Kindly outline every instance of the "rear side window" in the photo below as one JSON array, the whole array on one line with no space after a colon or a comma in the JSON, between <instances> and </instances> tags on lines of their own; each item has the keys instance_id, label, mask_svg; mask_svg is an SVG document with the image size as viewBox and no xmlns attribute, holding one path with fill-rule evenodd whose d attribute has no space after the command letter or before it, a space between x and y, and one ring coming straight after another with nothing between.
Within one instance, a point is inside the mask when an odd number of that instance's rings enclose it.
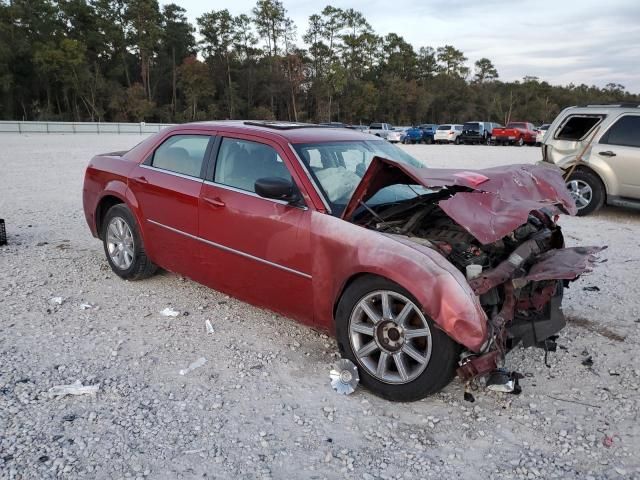
<instances>
[{"instance_id":1,"label":"rear side window","mask_svg":"<svg viewBox=\"0 0 640 480\"><path fill-rule=\"evenodd\" d=\"M169 138L158 147L154 153L152 160L152 166L160 169L193 177L200 177L205 156L211 137L202 135L176 135Z\"/></svg>"},{"instance_id":2,"label":"rear side window","mask_svg":"<svg viewBox=\"0 0 640 480\"><path fill-rule=\"evenodd\" d=\"M575 115L569 117L560 128L557 133L555 138L561 140L577 141L585 138L592 130L605 117L601 115Z\"/></svg>"},{"instance_id":3,"label":"rear side window","mask_svg":"<svg viewBox=\"0 0 640 480\"><path fill-rule=\"evenodd\" d=\"M438 127L438 130L444 131L445 130L450 130L451 128L451 126L449 125L442 125Z\"/></svg>"},{"instance_id":4,"label":"rear side window","mask_svg":"<svg viewBox=\"0 0 640 480\"><path fill-rule=\"evenodd\" d=\"M640 147L640 116L628 115L617 120L600 141L600 143L615 145L636 147Z\"/></svg>"},{"instance_id":5,"label":"rear side window","mask_svg":"<svg viewBox=\"0 0 640 480\"><path fill-rule=\"evenodd\" d=\"M284 178L292 182L292 178L283 160L273 148L267 145L255 142L230 138L223 138L217 159L214 178L214 182L255 193L255 181L261 178L272 177Z\"/></svg>"}]
</instances>

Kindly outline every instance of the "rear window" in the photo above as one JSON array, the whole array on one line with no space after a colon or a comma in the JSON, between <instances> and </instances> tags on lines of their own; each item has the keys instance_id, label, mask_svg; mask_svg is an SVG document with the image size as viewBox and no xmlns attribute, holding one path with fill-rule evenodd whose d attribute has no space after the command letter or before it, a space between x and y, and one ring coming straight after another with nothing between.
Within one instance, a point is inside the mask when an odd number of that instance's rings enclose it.
<instances>
[{"instance_id":1,"label":"rear window","mask_svg":"<svg viewBox=\"0 0 640 480\"><path fill-rule=\"evenodd\" d=\"M451 129L451 126L449 125L443 125L439 126L437 130L442 130L440 131L449 130Z\"/></svg>"},{"instance_id":2,"label":"rear window","mask_svg":"<svg viewBox=\"0 0 640 480\"><path fill-rule=\"evenodd\" d=\"M466 130L479 130L480 127L479 123L475 122L468 122L463 125L463 129Z\"/></svg>"},{"instance_id":3,"label":"rear window","mask_svg":"<svg viewBox=\"0 0 640 480\"><path fill-rule=\"evenodd\" d=\"M370 125L370 129L382 129L382 124L378 123L374 123Z\"/></svg>"},{"instance_id":4,"label":"rear window","mask_svg":"<svg viewBox=\"0 0 640 480\"><path fill-rule=\"evenodd\" d=\"M576 141L584 139L592 130L595 126L601 122L604 117L603 115L574 115L568 117L558 130L555 137L556 139L563 140Z\"/></svg>"},{"instance_id":5,"label":"rear window","mask_svg":"<svg viewBox=\"0 0 640 480\"><path fill-rule=\"evenodd\" d=\"M527 124L525 123L521 123L516 122L512 123L507 124L507 128L518 128L525 129L527 128Z\"/></svg>"}]
</instances>

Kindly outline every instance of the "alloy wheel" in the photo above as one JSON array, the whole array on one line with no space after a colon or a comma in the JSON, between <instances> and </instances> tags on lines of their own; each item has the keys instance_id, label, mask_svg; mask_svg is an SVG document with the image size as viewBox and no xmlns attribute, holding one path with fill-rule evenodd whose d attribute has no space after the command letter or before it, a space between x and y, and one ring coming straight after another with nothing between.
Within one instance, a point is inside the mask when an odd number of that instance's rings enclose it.
<instances>
[{"instance_id":1,"label":"alloy wheel","mask_svg":"<svg viewBox=\"0 0 640 480\"><path fill-rule=\"evenodd\" d=\"M134 240L132 231L126 221L121 217L116 216L112 218L107 227L107 236L106 240L108 253L111 260L116 267L121 270L126 270L132 265L134 258Z\"/></svg>"},{"instance_id":2,"label":"alloy wheel","mask_svg":"<svg viewBox=\"0 0 640 480\"><path fill-rule=\"evenodd\" d=\"M432 340L430 327L423 313L409 298L390 290L380 290L368 294L357 303L351 314L349 321L349 335L351 346L359 364L371 375L381 382L392 384L404 384L415 380L426 368L430 360L432 348Z\"/></svg>"},{"instance_id":3,"label":"alloy wheel","mask_svg":"<svg viewBox=\"0 0 640 480\"><path fill-rule=\"evenodd\" d=\"M576 203L578 210L580 210L588 206L592 200L593 196L593 191L590 185L585 182L581 180L571 180L566 184L569 190Z\"/></svg>"}]
</instances>

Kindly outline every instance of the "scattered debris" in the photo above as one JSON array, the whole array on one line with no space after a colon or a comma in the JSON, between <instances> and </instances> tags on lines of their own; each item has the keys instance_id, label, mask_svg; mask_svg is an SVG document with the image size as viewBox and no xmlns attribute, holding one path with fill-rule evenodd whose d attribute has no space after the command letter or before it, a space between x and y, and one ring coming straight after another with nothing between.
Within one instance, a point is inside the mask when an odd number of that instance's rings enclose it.
<instances>
[{"instance_id":1,"label":"scattered debris","mask_svg":"<svg viewBox=\"0 0 640 480\"><path fill-rule=\"evenodd\" d=\"M43 455L38 458L38 460L42 463L44 463L48 461L49 460L49 456L45 455Z\"/></svg>"},{"instance_id":2,"label":"scattered debris","mask_svg":"<svg viewBox=\"0 0 640 480\"><path fill-rule=\"evenodd\" d=\"M181 375L186 375L192 371L203 366L207 361L205 357L200 357L189 365L186 369L183 369L179 371L180 376Z\"/></svg>"},{"instance_id":3,"label":"scattered debris","mask_svg":"<svg viewBox=\"0 0 640 480\"><path fill-rule=\"evenodd\" d=\"M80 305L80 309L82 310L86 310L90 309L95 308L95 306L88 303L83 303Z\"/></svg>"},{"instance_id":4,"label":"scattered debris","mask_svg":"<svg viewBox=\"0 0 640 480\"><path fill-rule=\"evenodd\" d=\"M584 292L585 291L596 292L600 291L600 288L597 286L586 286L588 287L583 287Z\"/></svg>"},{"instance_id":5,"label":"scattered debris","mask_svg":"<svg viewBox=\"0 0 640 480\"><path fill-rule=\"evenodd\" d=\"M594 363L592 358L593 357L589 356L586 358L581 362L583 366L592 367Z\"/></svg>"},{"instance_id":6,"label":"scattered debris","mask_svg":"<svg viewBox=\"0 0 640 480\"><path fill-rule=\"evenodd\" d=\"M160 312L160 314L166 317L176 317L180 315L180 312L175 310L170 307L168 307L166 308Z\"/></svg>"},{"instance_id":7,"label":"scattered debris","mask_svg":"<svg viewBox=\"0 0 640 480\"><path fill-rule=\"evenodd\" d=\"M468 402L473 403L475 402L475 399L472 393L467 391L465 391L463 396L464 400Z\"/></svg>"},{"instance_id":8,"label":"scattered debris","mask_svg":"<svg viewBox=\"0 0 640 480\"><path fill-rule=\"evenodd\" d=\"M49 389L50 396L54 397L59 396L63 397L67 395L84 395L86 394L93 395L97 393L99 389L99 384L83 386L80 380L77 381L69 385L65 385L55 386Z\"/></svg>"},{"instance_id":9,"label":"scattered debris","mask_svg":"<svg viewBox=\"0 0 640 480\"><path fill-rule=\"evenodd\" d=\"M612 447L614 443L614 438L613 436L609 436L605 434L605 435L602 441L603 446L607 447L608 448Z\"/></svg>"},{"instance_id":10,"label":"scattered debris","mask_svg":"<svg viewBox=\"0 0 640 480\"><path fill-rule=\"evenodd\" d=\"M356 365L348 359L340 359L334 366L330 372L331 386L337 392L342 395L348 395L354 392L359 382L359 374Z\"/></svg>"},{"instance_id":11,"label":"scattered debris","mask_svg":"<svg viewBox=\"0 0 640 480\"><path fill-rule=\"evenodd\" d=\"M609 375L612 376L620 376L620 373L614 370L609 370Z\"/></svg>"},{"instance_id":12,"label":"scattered debris","mask_svg":"<svg viewBox=\"0 0 640 480\"><path fill-rule=\"evenodd\" d=\"M207 333L212 334L214 333L214 329L212 324L210 320L206 320L205 325L206 325L206 329Z\"/></svg>"},{"instance_id":13,"label":"scattered debris","mask_svg":"<svg viewBox=\"0 0 640 480\"><path fill-rule=\"evenodd\" d=\"M66 422L72 422L77 418L75 414L69 414L62 417L62 420Z\"/></svg>"},{"instance_id":14,"label":"scattered debris","mask_svg":"<svg viewBox=\"0 0 640 480\"><path fill-rule=\"evenodd\" d=\"M64 301L63 297L54 297L50 299L50 303L53 304L58 305L62 305L62 304Z\"/></svg>"},{"instance_id":15,"label":"scattered debris","mask_svg":"<svg viewBox=\"0 0 640 480\"><path fill-rule=\"evenodd\" d=\"M492 372L487 380L486 386L490 390L505 393L520 394L522 390L519 384L519 380L523 376L515 372L509 372L504 369L497 369Z\"/></svg>"}]
</instances>

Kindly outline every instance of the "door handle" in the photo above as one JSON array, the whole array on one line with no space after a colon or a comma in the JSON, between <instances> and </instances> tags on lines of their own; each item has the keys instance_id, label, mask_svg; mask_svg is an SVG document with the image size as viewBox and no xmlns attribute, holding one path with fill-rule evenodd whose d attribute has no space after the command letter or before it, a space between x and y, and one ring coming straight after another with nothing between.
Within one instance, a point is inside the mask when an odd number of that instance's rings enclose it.
<instances>
[{"instance_id":1,"label":"door handle","mask_svg":"<svg viewBox=\"0 0 640 480\"><path fill-rule=\"evenodd\" d=\"M149 183L147 179L143 176L138 176L136 177L132 177L131 179L137 183L146 184L148 184Z\"/></svg>"},{"instance_id":2,"label":"door handle","mask_svg":"<svg viewBox=\"0 0 640 480\"><path fill-rule=\"evenodd\" d=\"M213 198L203 197L203 201L210 205L210 206L217 207L223 207L227 204L218 198Z\"/></svg>"},{"instance_id":3,"label":"door handle","mask_svg":"<svg viewBox=\"0 0 640 480\"><path fill-rule=\"evenodd\" d=\"M617 155L614 152L610 151L602 151L604 152L599 152L599 155L609 157L613 157Z\"/></svg>"}]
</instances>

